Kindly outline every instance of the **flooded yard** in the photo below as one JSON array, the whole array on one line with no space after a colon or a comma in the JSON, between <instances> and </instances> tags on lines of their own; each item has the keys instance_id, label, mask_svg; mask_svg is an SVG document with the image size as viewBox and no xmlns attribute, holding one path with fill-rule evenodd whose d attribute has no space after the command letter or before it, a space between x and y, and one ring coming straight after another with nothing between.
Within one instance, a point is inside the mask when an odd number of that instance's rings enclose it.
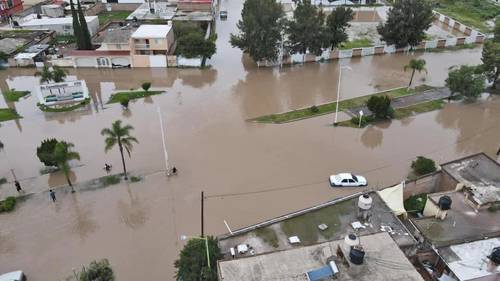
<instances>
[{"instance_id":1,"label":"flooded yard","mask_svg":"<svg viewBox=\"0 0 500 281\"><path fill-rule=\"evenodd\" d=\"M69 69L69 79L85 79L93 100L87 108L67 113L45 113L36 108L37 98L32 95L15 103L0 102L0 107L14 107L24 119L0 123L0 139L6 146L0 160L0 176L12 180L10 169L14 170L25 191L37 193L21 203L13 213L0 215L0 272L21 269L26 271L30 281L57 280L72 274L72 270L95 259L109 258L119 280L141 280L146 274L150 280L174 280L173 263L182 244L180 234L195 235L200 231L200 192L204 189L206 197L205 232L215 235L226 232L224 220L234 229L359 191L353 188L331 189L327 180L330 174L343 171L352 171L366 176L372 189L401 181L408 174L410 162L420 154L441 162L480 151L493 155L498 147L500 111L500 97L488 97L474 104L449 103L442 110L360 129L332 127L332 114L284 125L266 125L247 122L248 118L304 107L335 100L339 62L302 65L282 68L259 68L238 50L228 46L229 34L234 32L242 2L226 2L230 19L217 23L218 52L211 60L212 68L204 70L192 69ZM139 141L127 162L129 170L146 178L141 183L122 183L105 188L73 194L57 189L58 203L49 202L47 189L65 184L60 174L41 174L42 165L36 157L36 148L44 138L53 137L73 142L82 159L73 163L74 181L81 182L105 175L104 163L113 164L113 174L122 171L118 149L104 154L104 140L99 131L118 119L135 127L132 133ZM381 90L404 86L409 82L410 72L403 72L403 67L411 58L418 57L427 60L428 75L417 74L414 82L443 86L449 66L480 63L481 48L453 52L402 54L367 57L339 61L353 69L343 73L341 98L350 98ZM132 101L129 110L123 110L119 104L106 104L112 92L139 88L144 81L151 81L154 89L167 90L164 94ZM33 69L8 69L0 72L0 89L32 90L38 82ZM165 176L158 107L161 107L170 162L179 169L179 175L169 178ZM16 193L11 183L0 186L0 196Z\"/></svg>"}]
</instances>

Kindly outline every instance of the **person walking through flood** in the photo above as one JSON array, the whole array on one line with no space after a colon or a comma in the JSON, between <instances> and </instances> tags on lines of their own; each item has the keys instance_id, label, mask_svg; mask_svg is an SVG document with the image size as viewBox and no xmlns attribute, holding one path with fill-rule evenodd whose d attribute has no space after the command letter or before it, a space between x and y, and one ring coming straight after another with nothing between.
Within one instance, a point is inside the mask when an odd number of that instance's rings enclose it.
<instances>
[{"instance_id":1,"label":"person walking through flood","mask_svg":"<svg viewBox=\"0 0 500 281\"><path fill-rule=\"evenodd\" d=\"M54 190L50 189L49 191L50 197L54 203L56 200L56 196Z\"/></svg>"},{"instance_id":2,"label":"person walking through flood","mask_svg":"<svg viewBox=\"0 0 500 281\"><path fill-rule=\"evenodd\" d=\"M17 192L19 192L19 194L22 190L21 186L19 182L20 181L15 180L15 182L14 182Z\"/></svg>"}]
</instances>

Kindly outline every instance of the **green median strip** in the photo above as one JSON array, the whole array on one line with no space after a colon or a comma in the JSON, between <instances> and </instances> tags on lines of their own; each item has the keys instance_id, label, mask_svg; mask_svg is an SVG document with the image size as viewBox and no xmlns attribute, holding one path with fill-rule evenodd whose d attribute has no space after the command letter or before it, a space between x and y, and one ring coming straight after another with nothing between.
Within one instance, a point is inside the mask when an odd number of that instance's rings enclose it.
<instances>
[{"instance_id":1,"label":"green median strip","mask_svg":"<svg viewBox=\"0 0 500 281\"><path fill-rule=\"evenodd\" d=\"M442 108L444 101L442 100L434 100L420 103L403 108L399 108L394 110L394 119L402 119L416 114L428 112L440 109ZM338 125L347 127L358 128L359 124L359 119L353 117L353 119L340 122ZM371 123L384 120L389 120L387 119L376 119L370 116L365 116L367 117L363 117L363 120L360 127L364 127Z\"/></svg>"},{"instance_id":2,"label":"green median strip","mask_svg":"<svg viewBox=\"0 0 500 281\"><path fill-rule=\"evenodd\" d=\"M261 123L273 123L277 124L295 121L335 112L336 106L336 102L332 102L325 104L319 105L292 111L276 114L262 116L249 120ZM386 95L393 98L410 95L435 88L427 85L426 85L422 85L409 90L405 87L377 93L370 95L344 100L339 102L339 111L341 111L360 106L364 106L371 96L384 96Z\"/></svg>"},{"instance_id":3,"label":"green median strip","mask_svg":"<svg viewBox=\"0 0 500 281\"><path fill-rule=\"evenodd\" d=\"M156 95L164 93L164 91L132 91L128 92L119 92L111 95L110 100L109 98L108 104L113 103L118 103L124 98L128 98L129 100L147 97L147 96Z\"/></svg>"},{"instance_id":4,"label":"green median strip","mask_svg":"<svg viewBox=\"0 0 500 281\"><path fill-rule=\"evenodd\" d=\"M4 91L3 94L5 98L8 102L15 102L19 101L20 98L25 96L29 94L31 92L27 91L23 91L7 90L8 91Z\"/></svg>"},{"instance_id":5,"label":"green median strip","mask_svg":"<svg viewBox=\"0 0 500 281\"><path fill-rule=\"evenodd\" d=\"M19 115L16 110L8 108L3 108L1 109L0 110L0 122L16 119L22 118L23 117Z\"/></svg>"}]
</instances>

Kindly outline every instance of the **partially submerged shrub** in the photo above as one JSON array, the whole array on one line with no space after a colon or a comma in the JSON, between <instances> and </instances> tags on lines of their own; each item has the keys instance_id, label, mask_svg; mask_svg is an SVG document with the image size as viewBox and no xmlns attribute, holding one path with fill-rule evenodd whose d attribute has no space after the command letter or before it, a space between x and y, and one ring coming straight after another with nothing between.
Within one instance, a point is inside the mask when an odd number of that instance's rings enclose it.
<instances>
[{"instance_id":1,"label":"partially submerged shrub","mask_svg":"<svg viewBox=\"0 0 500 281\"><path fill-rule=\"evenodd\" d=\"M419 175L424 175L430 173L431 173L437 170L435 163L432 159L429 159L422 156L418 156L416 160L412 162L411 166L416 174Z\"/></svg>"},{"instance_id":2,"label":"partially submerged shrub","mask_svg":"<svg viewBox=\"0 0 500 281\"><path fill-rule=\"evenodd\" d=\"M314 105L309 108L310 112L314 113L318 113L319 112L319 108L315 105Z\"/></svg>"},{"instance_id":3,"label":"partially submerged shrub","mask_svg":"<svg viewBox=\"0 0 500 281\"><path fill-rule=\"evenodd\" d=\"M15 207L16 203L16 198L12 196L8 197L5 200L1 201L0 202L0 213L3 212L8 212L12 211Z\"/></svg>"}]
</instances>

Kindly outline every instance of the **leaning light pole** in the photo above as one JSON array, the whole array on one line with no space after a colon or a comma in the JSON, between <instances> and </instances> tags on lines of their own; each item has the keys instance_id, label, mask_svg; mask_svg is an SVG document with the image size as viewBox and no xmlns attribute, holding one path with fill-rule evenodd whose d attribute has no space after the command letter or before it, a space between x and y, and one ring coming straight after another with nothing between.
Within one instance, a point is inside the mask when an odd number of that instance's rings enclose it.
<instances>
[{"instance_id":1,"label":"leaning light pole","mask_svg":"<svg viewBox=\"0 0 500 281\"><path fill-rule=\"evenodd\" d=\"M164 154L166 171L167 175L170 175L170 169L168 156L166 144L165 135L164 129L162 116L160 107L158 107L157 110L159 117L161 133L162 138L162 142Z\"/></svg>"},{"instance_id":2,"label":"leaning light pole","mask_svg":"<svg viewBox=\"0 0 500 281\"><path fill-rule=\"evenodd\" d=\"M338 125L338 121L337 123L338 117L338 112L340 95L341 79L342 73L342 69L344 68L349 70L353 70L348 66L342 66L339 60L339 71L337 93L336 108L334 121L333 125L336 126Z\"/></svg>"}]
</instances>

